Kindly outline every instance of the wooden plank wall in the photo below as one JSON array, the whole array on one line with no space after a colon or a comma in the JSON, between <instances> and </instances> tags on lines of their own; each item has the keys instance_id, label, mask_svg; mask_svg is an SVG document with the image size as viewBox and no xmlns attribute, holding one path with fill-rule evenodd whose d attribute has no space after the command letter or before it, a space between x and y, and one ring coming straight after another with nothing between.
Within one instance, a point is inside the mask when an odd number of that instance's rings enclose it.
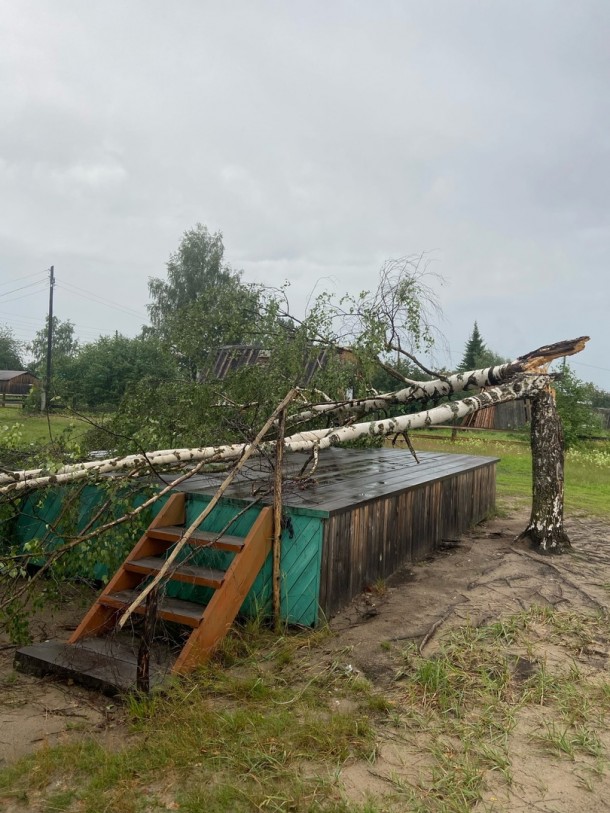
<instances>
[{"instance_id":1,"label":"wooden plank wall","mask_svg":"<svg viewBox=\"0 0 610 813\"><path fill-rule=\"evenodd\" d=\"M320 584L320 606L322 614L328 618L348 603L356 595L379 579L386 579L404 563L423 559L433 551L441 540L454 538L486 517L495 505L495 462L442 479L430 482L400 493L358 505L348 510L333 515L325 521Z\"/></svg>"}]
</instances>

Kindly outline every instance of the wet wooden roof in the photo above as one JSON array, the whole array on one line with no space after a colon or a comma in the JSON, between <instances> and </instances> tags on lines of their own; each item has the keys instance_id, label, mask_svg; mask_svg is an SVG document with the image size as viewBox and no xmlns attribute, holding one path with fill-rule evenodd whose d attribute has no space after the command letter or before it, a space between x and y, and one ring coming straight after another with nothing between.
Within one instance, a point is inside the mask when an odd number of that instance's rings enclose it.
<instances>
[{"instance_id":1,"label":"wet wooden roof","mask_svg":"<svg viewBox=\"0 0 610 813\"><path fill-rule=\"evenodd\" d=\"M285 457L283 496L284 506L311 510L326 516L349 509L358 504L401 492L435 480L442 480L461 472L496 463L498 458L430 452L418 452L419 465L407 450L386 448L370 450L332 449L321 452L317 469L309 480L299 481L298 474L308 457L304 454L290 454ZM264 503L272 501L268 491L272 486L271 470L266 460L256 459L246 466L243 475L239 476L224 495L229 498L249 501L259 495ZM196 475L177 488L189 493L213 494L226 475Z\"/></svg>"}]
</instances>

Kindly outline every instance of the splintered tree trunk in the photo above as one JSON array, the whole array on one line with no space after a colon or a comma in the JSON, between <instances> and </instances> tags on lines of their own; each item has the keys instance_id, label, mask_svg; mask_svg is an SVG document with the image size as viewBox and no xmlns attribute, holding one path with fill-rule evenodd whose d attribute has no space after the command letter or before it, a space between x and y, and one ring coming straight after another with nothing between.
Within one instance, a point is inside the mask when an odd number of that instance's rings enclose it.
<instances>
[{"instance_id":1,"label":"splintered tree trunk","mask_svg":"<svg viewBox=\"0 0 610 813\"><path fill-rule=\"evenodd\" d=\"M518 540L529 540L531 547L541 554L559 554L572 546L563 525L564 499L564 442L563 431L553 395L548 389L543 389L534 398L532 403L531 432L532 465L533 475L532 508L530 520L526 529L519 535Z\"/></svg>"}]
</instances>

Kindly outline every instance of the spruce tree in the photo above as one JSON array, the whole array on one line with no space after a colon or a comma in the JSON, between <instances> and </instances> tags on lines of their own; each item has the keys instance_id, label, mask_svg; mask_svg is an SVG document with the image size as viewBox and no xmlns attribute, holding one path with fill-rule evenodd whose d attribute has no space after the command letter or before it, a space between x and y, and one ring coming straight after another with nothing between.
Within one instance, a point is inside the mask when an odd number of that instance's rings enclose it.
<instances>
[{"instance_id":1,"label":"spruce tree","mask_svg":"<svg viewBox=\"0 0 610 813\"><path fill-rule=\"evenodd\" d=\"M488 352L479 330L477 322L475 321L472 333L466 344L463 358L458 368L458 371L467 371L475 369L479 366L481 361L485 358Z\"/></svg>"}]
</instances>

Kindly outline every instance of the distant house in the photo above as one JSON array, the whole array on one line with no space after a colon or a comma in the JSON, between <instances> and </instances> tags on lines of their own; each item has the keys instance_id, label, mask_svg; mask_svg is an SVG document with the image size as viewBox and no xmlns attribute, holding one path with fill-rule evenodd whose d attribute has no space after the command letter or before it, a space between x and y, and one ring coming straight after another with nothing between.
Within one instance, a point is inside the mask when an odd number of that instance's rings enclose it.
<instances>
[{"instance_id":1,"label":"distant house","mask_svg":"<svg viewBox=\"0 0 610 813\"><path fill-rule=\"evenodd\" d=\"M0 370L0 394L24 395L28 395L32 386L41 386L41 381L34 375L26 371Z\"/></svg>"},{"instance_id":2,"label":"distant house","mask_svg":"<svg viewBox=\"0 0 610 813\"><path fill-rule=\"evenodd\" d=\"M593 411L599 418L602 428L606 429L610 429L610 409L606 408L594 408Z\"/></svg>"}]
</instances>

